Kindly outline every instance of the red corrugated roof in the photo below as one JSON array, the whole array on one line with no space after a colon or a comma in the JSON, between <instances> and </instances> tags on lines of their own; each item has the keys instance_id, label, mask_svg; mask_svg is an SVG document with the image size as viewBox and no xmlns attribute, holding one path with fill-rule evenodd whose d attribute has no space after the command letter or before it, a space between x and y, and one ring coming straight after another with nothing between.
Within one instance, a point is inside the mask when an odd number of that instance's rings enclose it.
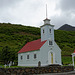
<instances>
[{"instance_id":1,"label":"red corrugated roof","mask_svg":"<svg viewBox=\"0 0 75 75\"><path fill-rule=\"evenodd\" d=\"M39 40L32 41L27 43L18 53L26 52L31 51L37 50L41 48L42 46L46 41L42 41L41 43L41 39L37 39Z\"/></svg>"}]
</instances>

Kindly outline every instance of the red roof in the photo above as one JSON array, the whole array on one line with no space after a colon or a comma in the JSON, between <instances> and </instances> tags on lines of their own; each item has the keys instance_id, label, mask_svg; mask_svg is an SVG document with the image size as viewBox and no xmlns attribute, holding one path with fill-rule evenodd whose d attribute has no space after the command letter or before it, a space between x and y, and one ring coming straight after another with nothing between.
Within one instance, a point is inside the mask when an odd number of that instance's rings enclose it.
<instances>
[{"instance_id":1,"label":"red roof","mask_svg":"<svg viewBox=\"0 0 75 75\"><path fill-rule=\"evenodd\" d=\"M46 41L46 40L41 42L41 39L37 39L39 40L32 41L27 43L18 53L26 52L30 51L34 51L40 49Z\"/></svg>"}]
</instances>

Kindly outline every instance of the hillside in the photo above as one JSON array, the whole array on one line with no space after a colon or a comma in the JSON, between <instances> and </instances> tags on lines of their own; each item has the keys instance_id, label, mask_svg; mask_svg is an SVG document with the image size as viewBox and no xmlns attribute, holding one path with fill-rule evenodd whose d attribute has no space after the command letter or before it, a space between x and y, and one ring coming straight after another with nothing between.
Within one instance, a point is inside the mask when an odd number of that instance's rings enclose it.
<instances>
[{"instance_id":1,"label":"hillside","mask_svg":"<svg viewBox=\"0 0 75 75\"><path fill-rule=\"evenodd\" d=\"M75 27L72 26L67 24L65 24L58 29L58 30L62 30L69 31L75 31Z\"/></svg>"},{"instance_id":2,"label":"hillside","mask_svg":"<svg viewBox=\"0 0 75 75\"><path fill-rule=\"evenodd\" d=\"M8 57L7 58L8 59L9 58L9 61L12 59L12 61L16 61L15 60L17 61L17 53L27 42L41 38L40 37L40 28L33 27L20 25L13 24L7 23L0 23L0 60L4 60L5 59L1 56L5 56L3 55L5 51L5 50L9 50L8 52L6 51L6 52L11 54L7 56L10 56ZM62 55L68 55L72 55L70 54L74 51L75 45L75 31L67 31L59 30L55 30L55 40L62 50ZM64 56L63 56L63 60L64 60ZM7 55L6 53L5 55ZM6 56L4 57L6 58ZM10 59L9 57L11 57ZM71 61L71 58L70 59Z\"/></svg>"},{"instance_id":3,"label":"hillside","mask_svg":"<svg viewBox=\"0 0 75 75\"><path fill-rule=\"evenodd\" d=\"M2 49L2 47L6 46L10 46L11 48L19 48L23 46L23 44L24 44L29 41L35 40L39 38L40 38L40 29L38 28L27 26L18 25L14 25L9 23L8 24L2 23L4 24L0 24L0 49ZM19 46L20 47L18 47L18 46Z\"/></svg>"}]
</instances>

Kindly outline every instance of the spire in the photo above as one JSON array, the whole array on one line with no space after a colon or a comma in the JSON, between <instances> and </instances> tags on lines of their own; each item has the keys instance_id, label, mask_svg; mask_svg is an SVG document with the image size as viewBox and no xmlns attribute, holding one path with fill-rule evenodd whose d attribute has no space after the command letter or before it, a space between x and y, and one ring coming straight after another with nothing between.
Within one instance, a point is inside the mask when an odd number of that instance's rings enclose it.
<instances>
[{"instance_id":1,"label":"spire","mask_svg":"<svg viewBox=\"0 0 75 75\"><path fill-rule=\"evenodd\" d=\"M47 3L46 5L46 19L42 21L44 21L44 26L46 24L50 24L50 19L48 19L47 8Z\"/></svg>"},{"instance_id":2,"label":"spire","mask_svg":"<svg viewBox=\"0 0 75 75\"><path fill-rule=\"evenodd\" d=\"M46 20L47 18L47 3L46 5Z\"/></svg>"}]
</instances>

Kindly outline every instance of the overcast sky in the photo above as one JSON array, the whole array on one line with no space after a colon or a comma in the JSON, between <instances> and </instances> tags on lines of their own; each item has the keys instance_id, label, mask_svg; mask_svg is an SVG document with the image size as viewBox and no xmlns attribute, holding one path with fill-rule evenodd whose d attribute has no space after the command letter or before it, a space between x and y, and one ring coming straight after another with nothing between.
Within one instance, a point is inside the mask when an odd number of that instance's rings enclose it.
<instances>
[{"instance_id":1,"label":"overcast sky","mask_svg":"<svg viewBox=\"0 0 75 75\"><path fill-rule=\"evenodd\" d=\"M0 21L1 23L5 23L20 24L30 26L41 27L39 26L43 25L43 21L46 17L46 5L47 3L47 8L48 12L47 10L48 14L48 18L51 19L51 24L55 25L55 29L56 29L63 25L64 24L69 24L73 26L75 26L75 0L0 0Z\"/></svg>"}]
</instances>

